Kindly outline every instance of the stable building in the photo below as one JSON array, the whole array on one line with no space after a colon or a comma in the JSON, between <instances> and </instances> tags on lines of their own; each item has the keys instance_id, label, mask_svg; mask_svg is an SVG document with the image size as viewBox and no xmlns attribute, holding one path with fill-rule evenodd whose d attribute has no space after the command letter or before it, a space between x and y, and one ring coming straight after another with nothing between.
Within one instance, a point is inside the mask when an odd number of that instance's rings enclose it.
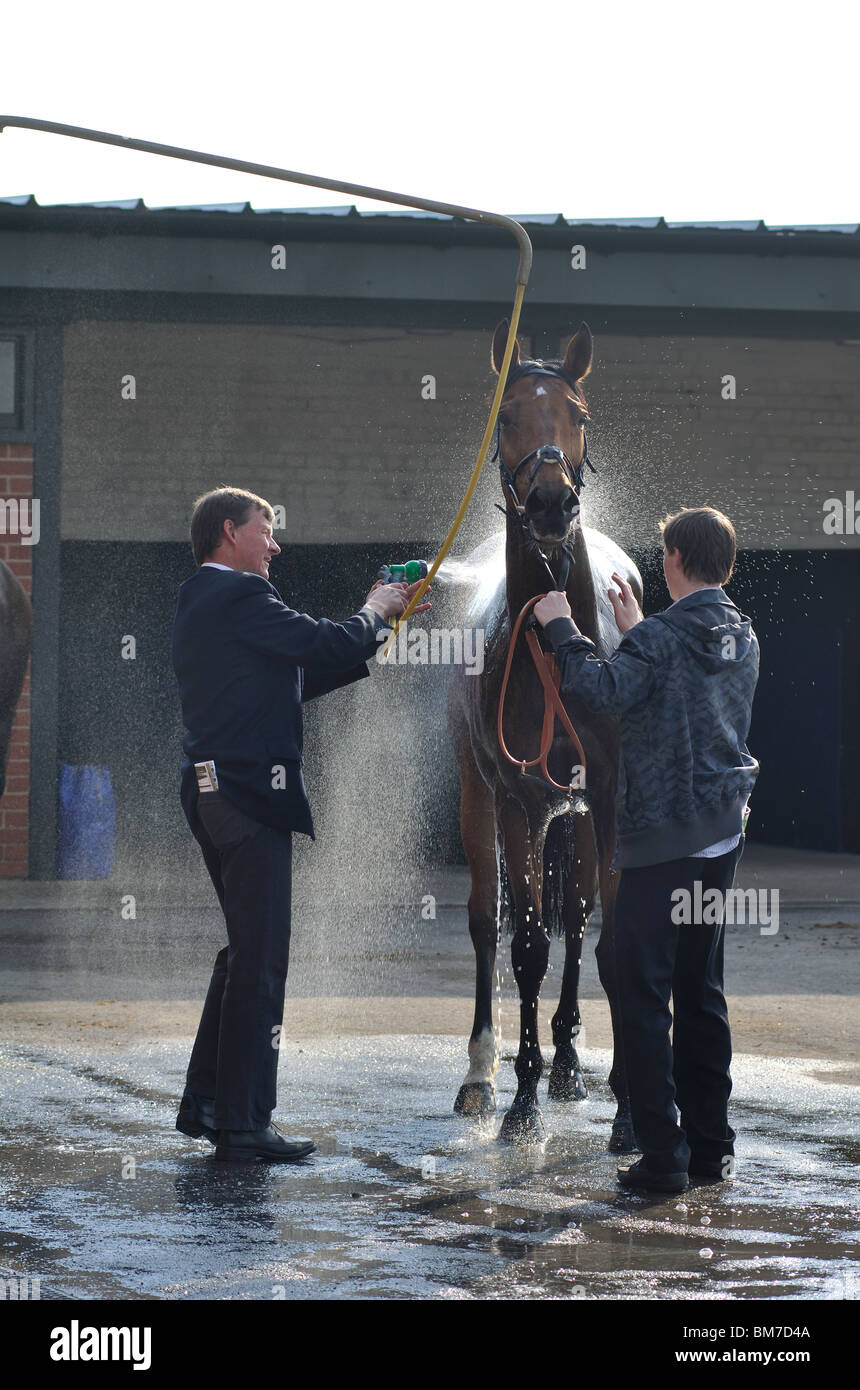
<instances>
[{"instance_id":1,"label":"stable building","mask_svg":"<svg viewBox=\"0 0 860 1390\"><path fill-rule=\"evenodd\" d=\"M116 804L116 865L185 866L193 854L177 797L181 719L170 659L170 628L177 587L193 570L187 523L195 496L222 483L252 488L280 508L273 581L291 605L319 616L344 617L361 605L380 563L435 554L459 505L484 429L494 380L488 364L493 329L510 312L518 253L499 230L427 213L359 213L353 208L255 211L247 205L151 209L138 202L43 207L26 196L0 201L0 547L32 591L35 625L31 677L19 715L14 768L0 810L0 876L48 879L57 873L63 769L106 768ZM592 223L540 215L522 218L536 249L519 335L525 354L556 357L584 319L595 336L594 366L585 386L592 418L588 446L598 470L583 494L583 518L629 550L644 572L647 612L665 606L658 519L682 505L713 504L734 519L742 551L729 592L759 632L763 662L748 746L761 763L749 838L806 849L860 851L860 615L860 228L770 227L760 223L666 224L661 218ZM457 856L457 786L445 733L441 672L412 668L398 676L398 711L433 730L423 769L437 831L434 854ZM489 461L455 553L462 554L500 525L497 471ZM377 822L397 795L375 754L355 785L378 797ZM310 758L324 757L328 733L321 705L308 710ZM392 757L410 758L410 737L388 739ZM434 621L446 624L444 588L435 586Z\"/></svg>"}]
</instances>

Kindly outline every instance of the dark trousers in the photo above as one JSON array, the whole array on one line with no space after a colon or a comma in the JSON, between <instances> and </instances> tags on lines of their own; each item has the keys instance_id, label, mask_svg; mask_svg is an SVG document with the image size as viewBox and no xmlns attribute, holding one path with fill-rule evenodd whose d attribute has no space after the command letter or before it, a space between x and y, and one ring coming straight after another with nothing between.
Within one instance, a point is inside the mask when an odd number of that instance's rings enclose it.
<instances>
[{"instance_id":1,"label":"dark trousers","mask_svg":"<svg viewBox=\"0 0 860 1390\"><path fill-rule=\"evenodd\" d=\"M700 1161L719 1162L732 1153L735 1134L726 1117L730 1087L731 1038L723 987L724 953L723 898L716 923L672 921L684 900L671 898L674 890L685 889L694 903L694 881L701 881L703 895L715 887L723 895L732 886L744 839L733 851L714 859L686 857L657 865L623 870L615 908L614 937L618 1000L633 1124L647 1167L660 1172L686 1171L692 1155ZM668 1004L672 997L674 1021Z\"/></svg>"},{"instance_id":2,"label":"dark trousers","mask_svg":"<svg viewBox=\"0 0 860 1390\"><path fill-rule=\"evenodd\" d=\"M217 955L187 1073L185 1092L215 1101L215 1127L236 1130L255 1130L267 1127L276 1105L277 1071L289 954L291 898L292 834L264 826L246 816L218 792L199 794L197 808L202 829L195 832L224 913L229 944Z\"/></svg>"}]
</instances>

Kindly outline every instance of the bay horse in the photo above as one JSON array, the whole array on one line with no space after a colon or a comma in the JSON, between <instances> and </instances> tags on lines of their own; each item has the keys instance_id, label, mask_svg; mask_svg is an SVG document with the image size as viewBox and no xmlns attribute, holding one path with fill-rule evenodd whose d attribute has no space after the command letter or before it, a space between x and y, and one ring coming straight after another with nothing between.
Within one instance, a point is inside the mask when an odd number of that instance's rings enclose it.
<instances>
[{"instance_id":1,"label":"bay horse","mask_svg":"<svg viewBox=\"0 0 860 1390\"><path fill-rule=\"evenodd\" d=\"M29 600L23 588L9 567L0 559L0 798L5 790L5 772L12 727L30 653L32 626L32 613Z\"/></svg>"},{"instance_id":2,"label":"bay horse","mask_svg":"<svg viewBox=\"0 0 860 1390\"><path fill-rule=\"evenodd\" d=\"M619 755L618 719L593 713L567 692L562 699L585 754L584 786L570 771L581 764L577 746L556 720L546 766L553 782L520 766L538 755L544 712L544 690L525 640L515 646L505 698L503 735L518 764L508 761L500 745L497 724L501 688L513 624L527 601L554 588L564 588L578 629L594 642L600 657L608 657L622 640L607 593L613 570L627 578L641 606L642 581L634 562L607 537L580 524L580 496L588 457L585 425L589 418L582 382L591 369L594 339L583 322L559 361L522 360L516 342L498 419L496 445L505 502L506 528L471 554L468 564L491 580L478 588L469 614L485 632L484 669L478 676L454 665L448 693L447 718L461 783L460 831L472 878L467 920L476 955L475 1016L468 1048L470 1066L453 1108L463 1116L493 1113L500 1040L493 1026L493 979L501 927L513 925L511 955L520 1001L520 1040L515 1065L518 1089L500 1129L500 1140L540 1142L545 1136L537 1088L544 1068L538 1034L538 996L547 970L551 932L565 935L565 957L559 1004L551 1023L555 1054L549 1074L549 1099L563 1101L583 1100L588 1094L575 1044L581 1028L578 993L583 936L599 888L603 922L596 952L599 976L610 1003L614 1044L610 1084L618 1103L609 1146L614 1153L635 1148L618 1020L612 938L613 908L620 875L610 867L615 845L615 802ZM501 322L492 338L491 365L498 376L507 339L508 321Z\"/></svg>"}]
</instances>

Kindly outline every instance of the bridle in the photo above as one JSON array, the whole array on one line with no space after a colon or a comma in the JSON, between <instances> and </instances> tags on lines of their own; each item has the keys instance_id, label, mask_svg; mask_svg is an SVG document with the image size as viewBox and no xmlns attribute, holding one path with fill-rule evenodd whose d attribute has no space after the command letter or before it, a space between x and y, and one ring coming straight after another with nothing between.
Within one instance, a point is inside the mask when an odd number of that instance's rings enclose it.
<instances>
[{"instance_id":1,"label":"bridle","mask_svg":"<svg viewBox=\"0 0 860 1390\"><path fill-rule=\"evenodd\" d=\"M554 656L541 649L536 621L530 611L544 594L528 599L514 623L501 687L497 717L497 734L501 750L508 762L519 767L522 778L566 792L573 801L573 784L566 787L550 775L547 761L552 745L556 717L560 719L578 752L584 777L586 760L582 744L559 695L560 674ZM544 692L544 716L538 757L528 760L514 757L506 745L503 729L504 706L517 639L526 620L526 640ZM511 470L501 456L501 416L496 427L494 462L498 460L501 480L512 496L513 514L505 507L498 508L507 514L515 515L527 533L526 505L537 473L543 462L554 461L559 463L577 499L585 483L585 466L595 473L596 469L589 458L587 440L583 426L584 450L580 465L575 465L558 445L542 445L528 454ZM536 363L514 368L507 378L505 392L518 380L527 375L549 375L563 380L577 393L576 384L563 369ZM555 589L565 591L571 558L567 545L563 545L559 579L553 575L548 560L537 548ZM525 503L520 503L515 484L519 471L533 460ZM526 768L539 766L541 777L528 773Z\"/></svg>"},{"instance_id":2,"label":"bridle","mask_svg":"<svg viewBox=\"0 0 860 1390\"><path fill-rule=\"evenodd\" d=\"M585 466L594 473L598 472L588 456L587 436L583 425L584 452L580 463L575 465L559 446L547 444L538 447L522 458L513 470L506 464L501 454L501 436L502 424L500 411L496 426L495 446L492 461L498 461L501 481L511 494L513 511L523 527L528 532L526 513L528 497L539 469L545 463L553 461L560 465L578 501L580 493L585 484ZM563 369L538 363L514 367L506 380L505 394L517 380L530 375L547 375L563 380L576 393L576 384ZM542 556L555 588L565 590L571 557L564 546L560 574L557 581L546 559ZM521 504L516 489L516 480L520 470L533 460L534 464L529 474L526 500ZM495 504L502 511L508 513L508 508Z\"/></svg>"}]
</instances>

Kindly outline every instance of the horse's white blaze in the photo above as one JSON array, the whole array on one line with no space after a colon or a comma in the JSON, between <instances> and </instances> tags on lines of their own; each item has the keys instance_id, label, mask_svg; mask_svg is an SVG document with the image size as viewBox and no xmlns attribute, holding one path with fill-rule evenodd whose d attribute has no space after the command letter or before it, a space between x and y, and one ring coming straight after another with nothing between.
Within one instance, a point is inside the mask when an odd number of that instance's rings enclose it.
<instances>
[{"instance_id":1,"label":"horse's white blaze","mask_svg":"<svg viewBox=\"0 0 860 1390\"><path fill-rule=\"evenodd\" d=\"M542 386L538 386L535 391L535 396L544 396L547 394L546 390Z\"/></svg>"},{"instance_id":2,"label":"horse's white blaze","mask_svg":"<svg viewBox=\"0 0 860 1390\"><path fill-rule=\"evenodd\" d=\"M500 1034L495 1030L486 1027L476 1038L470 1040L468 1047L470 1065L464 1084L492 1083L498 1070L500 1054Z\"/></svg>"}]
</instances>

